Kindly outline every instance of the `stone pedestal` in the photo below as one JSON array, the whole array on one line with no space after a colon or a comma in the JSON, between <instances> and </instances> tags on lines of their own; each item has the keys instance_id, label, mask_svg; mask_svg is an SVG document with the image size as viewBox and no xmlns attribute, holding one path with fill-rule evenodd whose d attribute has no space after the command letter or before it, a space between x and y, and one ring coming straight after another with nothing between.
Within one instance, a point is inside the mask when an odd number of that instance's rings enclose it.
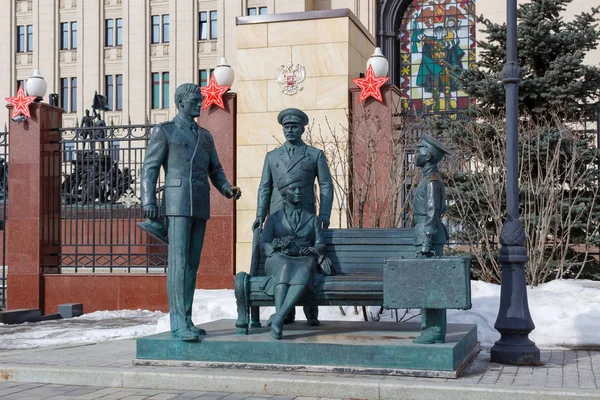
<instances>
[{"instance_id":1,"label":"stone pedestal","mask_svg":"<svg viewBox=\"0 0 600 400\"><path fill-rule=\"evenodd\" d=\"M44 295L43 274L57 273L61 204L61 174L59 132L53 129L60 128L63 110L44 103L33 103L30 107L31 117L27 121L16 123L11 120L9 125L10 155L8 198L8 217L6 223L6 261L9 268L8 278L7 309L36 308L43 309Z\"/></svg>"},{"instance_id":2,"label":"stone pedestal","mask_svg":"<svg viewBox=\"0 0 600 400\"><path fill-rule=\"evenodd\" d=\"M235 272L235 259L236 223L235 219L236 207L236 202L221 195L219 191L211 187L211 217L207 224L207 229L198 273L197 288L214 289L233 288L233 280ZM215 105L202 111L198 120L199 125L210 131L214 138L220 161L231 184L236 185L236 129L237 97L236 93L228 92L223 97L225 109L222 109ZM249 192L242 187L243 196L249 196Z\"/></svg>"},{"instance_id":3,"label":"stone pedestal","mask_svg":"<svg viewBox=\"0 0 600 400\"><path fill-rule=\"evenodd\" d=\"M172 338L171 333L166 332L137 339L137 348L135 364L275 370L398 375L456 378L479 351L476 325L448 324L446 343L425 345L412 343L412 339L420 333L420 323L358 322L321 321L321 326L311 327L300 321L285 327L283 340L275 340L270 336L268 327L254 329L247 335L235 335L234 320L221 320L199 325L209 333L196 342L186 342Z\"/></svg>"}]
</instances>

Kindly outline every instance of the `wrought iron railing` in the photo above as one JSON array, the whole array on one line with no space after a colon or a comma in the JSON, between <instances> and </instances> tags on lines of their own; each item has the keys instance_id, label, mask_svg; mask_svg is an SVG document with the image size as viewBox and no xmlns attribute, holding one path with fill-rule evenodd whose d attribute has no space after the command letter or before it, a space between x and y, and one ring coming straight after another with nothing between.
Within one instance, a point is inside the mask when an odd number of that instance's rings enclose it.
<instances>
[{"instance_id":1,"label":"wrought iron railing","mask_svg":"<svg viewBox=\"0 0 600 400\"><path fill-rule=\"evenodd\" d=\"M140 176L146 149L153 125L116 126L76 128L60 128L60 154L62 173L61 193L57 194L62 200L62 221L59 234L59 266L62 273L165 273L167 264L167 246L151 238L135 225L143 220L143 211L140 205ZM161 188L163 179L161 175L157 186ZM161 192L157 196L160 205Z\"/></svg>"}]
</instances>

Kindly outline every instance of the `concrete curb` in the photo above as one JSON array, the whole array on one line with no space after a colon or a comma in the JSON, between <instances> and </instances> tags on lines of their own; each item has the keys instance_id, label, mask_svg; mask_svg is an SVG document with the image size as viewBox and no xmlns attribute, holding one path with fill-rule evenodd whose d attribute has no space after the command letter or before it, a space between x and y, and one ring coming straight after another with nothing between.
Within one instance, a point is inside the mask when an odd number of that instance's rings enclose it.
<instances>
[{"instance_id":1,"label":"concrete curb","mask_svg":"<svg viewBox=\"0 0 600 400\"><path fill-rule=\"evenodd\" d=\"M286 372L233 370L227 369L209 369L153 367L103 368L24 365L0 365L0 380L9 382L99 386L164 390L172 389L276 395L383 400L484 400L547 400L571 398L600 399L600 392L596 390L531 388L503 388L462 385L451 382L440 383L435 381L405 382L395 377L369 376L361 377L316 373L300 375Z\"/></svg>"}]
</instances>

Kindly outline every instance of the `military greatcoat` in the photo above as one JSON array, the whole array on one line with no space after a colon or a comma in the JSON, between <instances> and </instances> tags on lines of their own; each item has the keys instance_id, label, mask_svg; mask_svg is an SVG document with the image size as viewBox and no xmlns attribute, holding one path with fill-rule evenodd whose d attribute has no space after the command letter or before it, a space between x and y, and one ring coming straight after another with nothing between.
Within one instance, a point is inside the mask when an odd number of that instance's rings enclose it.
<instances>
[{"instance_id":1,"label":"military greatcoat","mask_svg":"<svg viewBox=\"0 0 600 400\"><path fill-rule=\"evenodd\" d=\"M264 217L268 214L273 214L283 207L284 201L278 190L274 190L274 185L283 174L292 172L300 176L304 183L302 204L303 210L315 215L315 203L314 182L316 177L319 184L320 192L320 204L319 215L330 217L333 200L333 187L332 178L323 151L302 142L296 149L292 158L287 149L287 143L278 148L271 151L266 155L263 168L262 175L258 191L257 212L257 217Z\"/></svg>"},{"instance_id":2,"label":"military greatcoat","mask_svg":"<svg viewBox=\"0 0 600 400\"><path fill-rule=\"evenodd\" d=\"M424 176L415 191L414 200L414 244L418 249L427 242L431 247L432 251L437 255L441 255L442 247L448 241L448 237L446 229L442 222L441 217L446 208L445 201L445 188L440 175L436 169L432 171L424 171Z\"/></svg>"}]
</instances>

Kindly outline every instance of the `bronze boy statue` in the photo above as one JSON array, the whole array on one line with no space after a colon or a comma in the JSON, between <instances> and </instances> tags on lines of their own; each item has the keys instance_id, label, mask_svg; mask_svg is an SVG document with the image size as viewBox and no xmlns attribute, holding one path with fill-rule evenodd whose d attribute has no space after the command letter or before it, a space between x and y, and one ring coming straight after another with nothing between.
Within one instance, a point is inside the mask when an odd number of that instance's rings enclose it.
<instances>
[{"instance_id":1,"label":"bronze boy statue","mask_svg":"<svg viewBox=\"0 0 600 400\"><path fill-rule=\"evenodd\" d=\"M194 119L200 115L201 105L203 98L197 85L189 83L177 87L175 97L178 113L173 119L154 128L146 153L142 171L141 193L145 217L152 221L157 221L158 217L155 189L161 166L165 171L164 198L164 212L168 219L168 257L167 290L172 335L183 340L196 340L206 332L196 327L191 320L192 303L207 220L210 216L210 205L209 178L214 186L226 197L238 199L241 195L241 190L231 185L227 179L219 160L212 135L205 129L198 126Z\"/></svg>"},{"instance_id":2,"label":"bronze boy statue","mask_svg":"<svg viewBox=\"0 0 600 400\"><path fill-rule=\"evenodd\" d=\"M438 169L437 165L448 152L440 142L429 135L425 134L418 146L416 157L416 165L422 169L423 177L414 194L414 243L416 247L417 257L442 256L443 247L448 239L447 233L440 216L445 212L445 188ZM422 309L421 335L414 339L413 343L443 343L445 339L446 323L446 309Z\"/></svg>"}]
</instances>

